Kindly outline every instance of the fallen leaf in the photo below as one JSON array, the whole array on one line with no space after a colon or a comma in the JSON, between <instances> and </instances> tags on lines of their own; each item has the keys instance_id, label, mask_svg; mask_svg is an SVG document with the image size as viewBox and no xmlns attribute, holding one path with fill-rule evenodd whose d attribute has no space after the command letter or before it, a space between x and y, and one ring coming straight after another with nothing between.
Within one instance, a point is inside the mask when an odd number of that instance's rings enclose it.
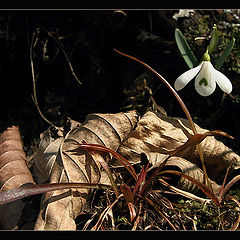
<instances>
[{"instance_id":1,"label":"fallen leaf","mask_svg":"<svg viewBox=\"0 0 240 240\"><path fill-rule=\"evenodd\" d=\"M31 173L28 168L26 164L26 155L22 148L23 145L20 136L19 128L15 126L11 126L0 135L0 191L5 191L17 188L27 183L34 183ZM15 229L19 227L17 225L19 220L23 209L26 204L21 199L16 201L0 206L0 224L3 229Z\"/></svg>"},{"instance_id":2,"label":"fallen leaf","mask_svg":"<svg viewBox=\"0 0 240 240\"><path fill-rule=\"evenodd\" d=\"M37 183L43 183L48 181L51 175L52 169L58 153L60 145L64 138L62 137L55 139L51 136L48 129L44 135L44 136L40 142L38 151L35 156L34 159L34 164L33 173Z\"/></svg>"},{"instance_id":3,"label":"fallen leaf","mask_svg":"<svg viewBox=\"0 0 240 240\"><path fill-rule=\"evenodd\" d=\"M196 180L202 184L205 184L205 180L203 171L195 164L194 164L190 162L185 159L178 157L171 157L166 163L163 169L164 170L176 170ZM184 177L180 176L178 180L177 179L176 187L180 187L179 188L189 192L196 193L199 189L195 183ZM217 184L214 181L210 180L210 183L214 193L216 194L219 193L221 186Z\"/></svg>"},{"instance_id":4,"label":"fallen leaf","mask_svg":"<svg viewBox=\"0 0 240 240\"><path fill-rule=\"evenodd\" d=\"M110 181L106 177L106 173L101 170L99 159L106 161L108 160L108 155L98 154L89 154L87 150L79 148L77 144L85 143L99 144L103 145L115 151L129 132L133 129L137 122L138 118L136 111L131 111L126 113L108 114L91 114L87 116L84 123L70 131L66 136L64 140L61 144L52 169L50 179L50 183L72 182L87 183L105 183ZM74 219L80 214L87 202L90 191L89 189L72 189L70 190L59 190L45 193L41 202L41 207L38 218L35 225L35 230L74 230L76 227Z\"/></svg>"},{"instance_id":5,"label":"fallen leaf","mask_svg":"<svg viewBox=\"0 0 240 240\"><path fill-rule=\"evenodd\" d=\"M168 154L169 154L186 143L193 135L190 125L186 119L171 117L149 111L144 114L144 115L139 121L136 128L130 133L119 148L118 152L129 160L133 164L140 162L140 154L145 153L151 164L154 165L164 160ZM206 135L213 134L215 135L220 134L224 134L220 131L209 131L196 125L197 132L205 138L201 143L203 151L204 159L208 175L213 180L219 182L223 179L226 170L232 160L233 160L231 171L239 169L240 165L240 157L220 141L216 140L214 136L210 136L206 137ZM196 141L191 141L188 147L179 152L178 156L183 158L195 164L201 168L201 163L196 145L201 139L194 139L195 137L191 139ZM114 166L120 165L115 161L111 164Z\"/></svg>"},{"instance_id":6,"label":"fallen leaf","mask_svg":"<svg viewBox=\"0 0 240 240\"><path fill-rule=\"evenodd\" d=\"M41 140L39 144L38 150L34 157L33 174L35 179L38 184L42 183L47 182L50 178L53 166L57 156L60 146L60 145L64 139L63 134L64 128L68 128L68 132L77 126L81 124L80 123L74 120L70 119L69 118L66 124L66 127L58 129L56 129L52 127L50 127L42 133L40 134L40 138Z\"/></svg>"},{"instance_id":7,"label":"fallen leaf","mask_svg":"<svg viewBox=\"0 0 240 240\"><path fill-rule=\"evenodd\" d=\"M208 131L202 134L195 134L188 139L184 144L178 147L169 153L172 156L180 154L185 150L189 148L193 148L194 147L203 141L206 137L213 136L222 136L227 137L233 139L234 139L233 137L226 133L219 130L216 130L212 131Z\"/></svg>"}]
</instances>

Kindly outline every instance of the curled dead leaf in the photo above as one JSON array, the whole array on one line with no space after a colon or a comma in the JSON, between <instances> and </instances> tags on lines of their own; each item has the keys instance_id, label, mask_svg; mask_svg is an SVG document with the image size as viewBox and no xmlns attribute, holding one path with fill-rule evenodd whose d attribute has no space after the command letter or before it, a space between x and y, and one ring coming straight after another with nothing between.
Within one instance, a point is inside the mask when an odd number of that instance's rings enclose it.
<instances>
[{"instance_id":1,"label":"curled dead leaf","mask_svg":"<svg viewBox=\"0 0 240 240\"><path fill-rule=\"evenodd\" d=\"M171 157L166 163L163 170L176 170L194 179L203 184L205 184L204 174L203 172L197 165L190 162L185 159L178 157ZM193 193L198 191L199 189L195 183L184 177L180 176L175 185L181 189L188 191ZM211 185L214 193L216 194L220 192L219 191L221 187L220 185L216 184L216 182L210 180Z\"/></svg>"},{"instance_id":2,"label":"curled dead leaf","mask_svg":"<svg viewBox=\"0 0 240 240\"><path fill-rule=\"evenodd\" d=\"M28 168L26 164L26 155L22 148L23 145L20 136L19 128L15 126L11 126L0 135L0 191L4 191L19 187L27 183L34 183L31 173ZM17 224L20 218L23 209L26 203L20 200L3 205L0 206L0 224L3 229L12 229L17 228Z\"/></svg>"}]
</instances>

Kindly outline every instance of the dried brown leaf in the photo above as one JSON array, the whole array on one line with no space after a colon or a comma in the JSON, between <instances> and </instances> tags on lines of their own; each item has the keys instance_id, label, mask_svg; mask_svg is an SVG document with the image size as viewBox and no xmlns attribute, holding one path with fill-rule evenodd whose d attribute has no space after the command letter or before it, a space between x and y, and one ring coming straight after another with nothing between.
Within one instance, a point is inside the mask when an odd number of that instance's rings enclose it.
<instances>
[{"instance_id":1,"label":"dried brown leaf","mask_svg":"<svg viewBox=\"0 0 240 240\"><path fill-rule=\"evenodd\" d=\"M60 145L64 139L63 134L63 129L53 129L53 127L49 127L49 128L39 135L41 140L39 144L38 150L34 157L34 159L33 174L37 182L37 183L41 183L46 182L50 179L52 169L58 153L60 146ZM70 119L69 118L66 125L69 130L69 131L76 127L76 126L80 125L80 123L74 120Z\"/></svg>"},{"instance_id":2,"label":"dried brown leaf","mask_svg":"<svg viewBox=\"0 0 240 240\"><path fill-rule=\"evenodd\" d=\"M4 191L19 187L27 183L35 183L25 161L26 155L22 148L23 145L20 136L19 128L15 126L11 126L0 135L0 191ZM0 206L0 224L3 229L10 229L17 228L17 224L18 222L25 204L22 200L19 200L14 202L3 205Z\"/></svg>"},{"instance_id":3,"label":"dried brown leaf","mask_svg":"<svg viewBox=\"0 0 240 240\"><path fill-rule=\"evenodd\" d=\"M189 149L187 148L192 148L201 143L206 137L213 136L219 136L228 137L232 139L234 139L233 137L226 133L222 131L218 130L213 130L215 131L209 131L202 134L195 134L188 139L187 142L170 152L171 157L172 156L181 154L183 151Z\"/></svg>"},{"instance_id":4,"label":"dried brown leaf","mask_svg":"<svg viewBox=\"0 0 240 240\"><path fill-rule=\"evenodd\" d=\"M131 111L126 113L108 114L92 114L88 115L84 123L69 132L60 146L59 152L53 166L50 179L50 183L59 182L101 183L106 183L107 178L105 172L101 170L99 160L107 161L109 155L97 154L91 155L84 149L79 148L76 144L85 142L95 144L100 144L115 150L118 148L122 141L135 125L138 117L135 111ZM87 202L89 194L89 189L73 189L69 190L59 190L46 193L43 198L41 204L41 208L35 227L36 230L42 229L49 230L72 230L76 228L74 219L80 214L84 206Z\"/></svg>"},{"instance_id":5,"label":"dried brown leaf","mask_svg":"<svg viewBox=\"0 0 240 240\"><path fill-rule=\"evenodd\" d=\"M168 154L185 144L193 135L190 125L186 119L169 117L164 115L148 111L140 120L137 125L136 129L132 131L124 141L118 150L119 153L124 156L133 163L137 163L140 162L140 155L142 152L146 154L150 162L154 165L164 160ZM231 171L238 169L240 166L240 157L229 148L219 141L213 136L209 136L205 139L205 135L213 134L215 135L224 134L220 131L209 131L196 125L197 132L204 135L204 139L201 143L203 151L204 159L209 177L215 181L222 181L225 172L231 161L233 162ZM184 158L200 167L201 167L201 164L198 151L195 144L200 141L196 138L189 146L189 147L180 152L178 156ZM114 162L113 165L119 165Z\"/></svg>"},{"instance_id":6,"label":"dried brown leaf","mask_svg":"<svg viewBox=\"0 0 240 240\"><path fill-rule=\"evenodd\" d=\"M203 184L205 184L205 180L203 171L195 164L194 164L190 162L185 159L178 157L171 157L166 163L164 169L165 170L173 169L177 170L190 177L197 180L199 182ZM192 192L197 192L199 189L195 183L184 177L180 176L180 177L177 182L176 186L184 190ZM213 190L215 194L219 193L221 186L210 180L211 185Z\"/></svg>"},{"instance_id":7,"label":"dried brown leaf","mask_svg":"<svg viewBox=\"0 0 240 240\"><path fill-rule=\"evenodd\" d=\"M34 159L34 164L33 173L37 182L38 183L42 183L48 181L51 175L52 169L58 153L60 146L61 142L63 141L63 137L60 137L56 139L52 138L50 134L46 134L40 142L38 151L35 156Z\"/></svg>"}]
</instances>

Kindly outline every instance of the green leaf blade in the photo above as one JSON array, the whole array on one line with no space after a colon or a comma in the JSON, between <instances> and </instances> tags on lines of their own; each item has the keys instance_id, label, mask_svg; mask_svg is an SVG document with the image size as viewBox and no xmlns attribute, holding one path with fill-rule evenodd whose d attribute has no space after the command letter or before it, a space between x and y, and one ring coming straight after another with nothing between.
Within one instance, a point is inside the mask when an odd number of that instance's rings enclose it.
<instances>
[{"instance_id":1,"label":"green leaf blade","mask_svg":"<svg viewBox=\"0 0 240 240\"><path fill-rule=\"evenodd\" d=\"M198 64L198 62L190 47L182 33L177 27L175 30L175 40L179 49L180 52L183 58L187 64L189 68L192 68L197 66Z\"/></svg>"},{"instance_id":2,"label":"green leaf blade","mask_svg":"<svg viewBox=\"0 0 240 240\"><path fill-rule=\"evenodd\" d=\"M228 44L222 55L220 56L216 62L215 67L218 71L219 70L226 59L232 50L233 47L235 43L235 38L232 38L232 39Z\"/></svg>"},{"instance_id":3,"label":"green leaf blade","mask_svg":"<svg viewBox=\"0 0 240 240\"><path fill-rule=\"evenodd\" d=\"M214 23L213 30L211 40L209 45L207 49L208 49L208 53L211 54L216 48L218 41L218 34L217 27Z\"/></svg>"}]
</instances>

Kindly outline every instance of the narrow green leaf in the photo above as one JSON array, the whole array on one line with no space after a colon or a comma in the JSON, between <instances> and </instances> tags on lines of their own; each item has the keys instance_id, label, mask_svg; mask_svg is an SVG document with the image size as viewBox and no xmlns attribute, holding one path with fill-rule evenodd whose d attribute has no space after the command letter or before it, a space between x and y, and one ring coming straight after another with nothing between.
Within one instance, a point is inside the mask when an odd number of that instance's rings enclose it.
<instances>
[{"instance_id":1,"label":"narrow green leaf","mask_svg":"<svg viewBox=\"0 0 240 240\"><path fill-rule=\"evenodd\" d=\"M217 45L218 39L218 34L217 27L214 23L213 30L211 40L209 45L207 49L208 49L208 53L211 54L215 49Z\"/></svg>"},{"instance_id":2,"label":"narrow green leaf","mask_svg":"<svg viewBox=\"0 0 240 240\"><path fill-rule=\"evenodd\" d=\"M190 47L185 38L181 32L177 27L175 30L175 39L180 52L183 58L187 64L189 68L192 68L197 66L198 64L198 62Z\"/></svg>"},{"instance_id":3,"label":"narrow green leaf","mask_svg":"<svg viewBox=\"0 0 240 240\"><path fill-rule=\"evenodd\" d=\"M216 62L215 67L218 71L219 70L226 59L230 53L235 43L235 38L232 38L232 39L228 44L225 50L221 56L220 56Z\"/></svg>"}]
</instances>

